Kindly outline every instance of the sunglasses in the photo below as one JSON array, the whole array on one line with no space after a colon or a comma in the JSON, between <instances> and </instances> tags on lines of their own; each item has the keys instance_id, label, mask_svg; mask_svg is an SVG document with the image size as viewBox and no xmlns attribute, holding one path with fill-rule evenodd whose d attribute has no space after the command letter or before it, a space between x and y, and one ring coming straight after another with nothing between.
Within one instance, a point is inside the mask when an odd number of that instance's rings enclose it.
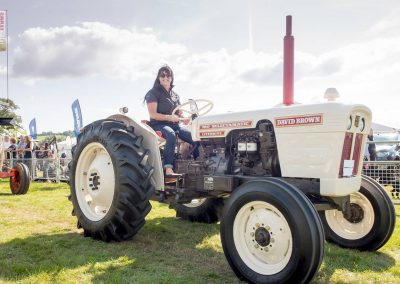
<instances>
[{"instance_id":1,"label":"sunglasses","mask_svg":"<svg viewBox=\"0 0 400 284\"><path fill-rule=\"evenodd\" d=\"M171 78L172 76L173 75L164 72L160 74L160 78L162 78L166 77Z\"/></svg>"}]
</instances>

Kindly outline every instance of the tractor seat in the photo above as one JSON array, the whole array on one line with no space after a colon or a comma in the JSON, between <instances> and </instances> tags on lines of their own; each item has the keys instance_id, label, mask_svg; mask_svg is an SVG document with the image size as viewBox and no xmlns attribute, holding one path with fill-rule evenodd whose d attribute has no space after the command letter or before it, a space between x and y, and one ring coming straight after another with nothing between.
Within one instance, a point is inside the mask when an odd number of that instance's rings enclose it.
<instances>
[{"instance_id":1,"label":"tractor seat","mask_svg":"<svg viewBox=\"0 0 400 284\"><path fill-rule=\"evenodd\" d=\"M165 139L161 131L154 131L150 126L150 122L147 120L141 120L141 124L142 123L146 125L158 136L159 144L159 145L163 145L165 143ZM183 142L177 135L176 140L178 148L178 153L179 151L179 144Z\"/></svg>"},{"instance_id":2,"label":"tractor seat","mask_svg":"<svg viewBox=\"0 0 400 284\"><path fill-rule=\"evenodd\" d=\"M155 131L157 135L161 138L163 138L162 132L160 131Z\"/></svg>"},{"instance_id":3,"label":"tractor seat","mask_svg":"<svg viewBox=\"0 0 400 284\"><path fill-rule=\"evenodd\" d=\"M154 131L157 135L159 138L163 138L162 132L160 131ZM145 124L149 126L150 126L150 122L147 120L141 120L141 123Z\"/></svg>"},{"instance_id":4,"label":"tractor seat","mask_svg":"<svg viewBox=\"0 0 400 284\"><path fill-rule=\"evenodd\" d=\"M157 135L159 138L164 138L162 132L160 131L154 131ZM150 126L150 122L147 120L141 120L141 123L145 124L149 126ZM181 141L180 138L179 141Z\"/></svg>"}]
</instances>

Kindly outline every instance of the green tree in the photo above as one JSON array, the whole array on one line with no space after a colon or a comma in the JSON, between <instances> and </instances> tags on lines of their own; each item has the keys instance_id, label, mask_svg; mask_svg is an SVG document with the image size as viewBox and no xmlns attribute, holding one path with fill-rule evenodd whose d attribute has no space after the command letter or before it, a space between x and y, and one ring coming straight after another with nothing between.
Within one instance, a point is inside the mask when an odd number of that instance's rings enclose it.
<instances>
[{"instance_id":1,"label":"green tree","mask_svg":"<svg viewBox=\"0 0 400 284\"><path fill-rule=\"evenodd\" d=\"M18 116L15 112L15 111L20 108L10 99L7 100L6 98L0 98L0 117L10 117L15 118L15 121L17 125L21 125L22 120L20 116ZM18 127L8 126L4 126L6 127L0 127L0 133L10 132L14 132L18 130Z\"/></svg>"},{"instance_id":2,"label":"green tree","mask_svg":"<svg viewBox=\"0 0 400 284\"><path fill-rule=\"evenodd\" d=\"M68 136L73 137L74 137L74 135L73 131L69 130L62 132L62 135L66 137Z\"/></svg>"}]
</instances>

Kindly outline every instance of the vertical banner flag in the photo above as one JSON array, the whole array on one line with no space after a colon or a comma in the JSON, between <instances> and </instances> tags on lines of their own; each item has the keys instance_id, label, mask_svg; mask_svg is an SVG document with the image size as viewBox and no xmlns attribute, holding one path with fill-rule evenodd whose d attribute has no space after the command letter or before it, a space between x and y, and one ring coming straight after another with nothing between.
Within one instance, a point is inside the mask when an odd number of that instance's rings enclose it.
<instances>
[{"instance_id":1,"label":"vertical banner flag","mask_svg":"<svg viewBox=\"0 0 400 284\"><path fill-rule=\"evenodd\" d=\"M72 110L74 121L74 133L77 138L79 136L80 130L83 126L82 117L80 106L78 99L77 99L73 102L72 106Z\"/></svg>"},{"instance_id":2,"label":"vertical banner flag","mask_svg":"<svg viewBox=\"0 0 400 284\"><path fill-rule=\"evenodd\" d=\"M7 43L6 24L6 11L2 10L0 10L0 52L2 51L6 51Z\"/></svg>"},{"instance_id":3,"label":"vertical banner flag","mask_svg":"<svg viewBox=\"0 0 400 284\"><path fill-rule=\"evenodd\" d=\"M37 139L36 119L35 118L34 119L33 118L29 124L29 127L30 135L34 141L35 140Z\"/></svg>"}]
</instances>

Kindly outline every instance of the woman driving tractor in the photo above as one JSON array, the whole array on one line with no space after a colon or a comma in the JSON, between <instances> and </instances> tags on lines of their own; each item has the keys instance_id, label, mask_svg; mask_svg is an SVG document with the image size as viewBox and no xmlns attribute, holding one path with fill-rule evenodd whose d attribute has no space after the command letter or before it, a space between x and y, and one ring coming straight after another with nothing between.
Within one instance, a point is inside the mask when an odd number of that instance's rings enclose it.
<instances>
[{"instance_id":1,"label":"woman driving tractor","mask_svg":"<svg viewBox=\"0 0 400 284\"><path fill-rule=\"evenodd\" d=\"M182 117L180 112L174 114L173 111L180 103L178 94L172 90L174 86L173 84L174 78L172 69L167 64L159 69L152 89L146 94L145 98L150 118L150 126L156 131L161 131L163 136L166 140L166 144L163 152L164 158L164 170L167 177L175 174L173 169L174 161L174 155L176 143L176 135L185 142L189 143L193 148L192 153L194 160L199 156L198 143L193 141L190 131L181 127L179 123L181 120L185 124L190 123L190 118L186 118Z\"/></svg>"}]
</instances>

